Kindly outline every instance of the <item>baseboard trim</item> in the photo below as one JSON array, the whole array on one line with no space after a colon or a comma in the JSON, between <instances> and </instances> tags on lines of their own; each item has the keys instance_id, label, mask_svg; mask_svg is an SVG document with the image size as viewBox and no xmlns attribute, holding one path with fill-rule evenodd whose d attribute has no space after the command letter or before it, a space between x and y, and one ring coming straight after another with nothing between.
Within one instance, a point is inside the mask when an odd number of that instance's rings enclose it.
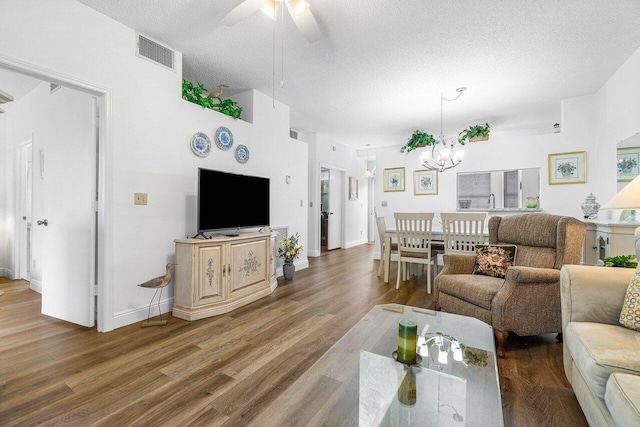
<instances>
[{"instance_id":1,"label":"baseboard trim","mask_svg":"<svg viewBox=\"0 0 640 427\"><path fill-rule=\"evenodd\" d=\"M7 268L0 268L0 276L2 276L6 277L11 280L14 280L13 273L13 272L11 269Z\"/></svg>"},{"instance_id":2,"label":"baseboard trim","mask_svg":"<svg viewBox=\"0 0 640 427\"><path fill-rule=\"evenodd\" d=\"M30 289L34 290L34 291L39 293L42 294L42 283L39 281L32 279L30 281Z\"/></svg>"},{"instance_id":3,"label":"baseboard trim","mask_svg":"<svg viewBox=\"0 0 640 427\"><path fill-rule=\"evenodd\" d=\"M307 253L307 256L310 257L319 257L321 255L321 251L311 250L310 249Z\"/></svg>"},{"instance_id":4,"label":"baseboard trim","mask_svg":"<svg viewBox=\"0 0 640 427\"><path fill-rule=\"evenodd\" d=\"M149 306L145 305L133 309L119 312L114 315L114 329L122 327L139 322L145 321L147 319ZM160 309L163 315L172 311L173 305L173 298L161 300ZM152 305L151 312L151 317L158 316L157 302Z\"/></svg>"},{"instance_id":5,"label":"baseboard trim","mask_svg":"<svg viewBox=\"0 0 640 427\"><path fill-rule=\"evenodd\" d=\"M368 240L363 238L355 241L349 242L346 243L345 248L346 249L368 243Z\"/></svg>"}]
</instances>

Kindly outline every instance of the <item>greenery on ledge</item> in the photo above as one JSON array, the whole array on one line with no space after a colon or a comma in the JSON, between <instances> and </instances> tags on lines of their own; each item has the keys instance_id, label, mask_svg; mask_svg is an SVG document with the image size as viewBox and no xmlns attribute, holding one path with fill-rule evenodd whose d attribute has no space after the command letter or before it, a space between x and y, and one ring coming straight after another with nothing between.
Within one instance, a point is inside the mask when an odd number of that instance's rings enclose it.
<instances>
[{"instance_id":1,"label":"greenery on ledge","mask_svg":"<svg viewBox=\"0 0 640 427\"><path fill-rule=\"evenodd\" d=\"M605 257L603 260L604 266L609 267L617 267L632 268L636 268L638 264L636 260L636 255L621 255L619 256Z\"/></svg>"},{"instance_id":2,"label":"greenery on ledge","mask_svg":"<svg viewBox=\"0 0 640 427\"><path fill-rule=\"evenodd\" d=\"M470 140L476 137L488 139L490 131L490 126L487 122L483 125L479 125L471 126L467 129L460 132L458 142L463 145L468 138Z\"/></svg>"},{"instance_id":3,"label":"greenery on ledge","mask_svg":"<svg viewBox=\"0 0 640 427\"><path fill-rule=\"evenodd\" d=\"M437 142L433 135L424 132L419 130L415 130L407 142L400 150L401 153L408 153L414 150L419 146L428 146L435 145Z\"/></svg>"},{"instance_id":4,"label":"greenery on ledge","mask_svg":"<svg viewBox=\"0 0 640 427\"><path fill-rule=\"evenodd\" d=\"M242 112L243 108L238 106L236 102L230 99L223 100L219 97L212 98L203 96L203 93L207 91L203 84L199 82L195 85L187 80L183 80L182 87L182 98L188 101L204 107L238 119Z\"/></svg>"}]
</instances>

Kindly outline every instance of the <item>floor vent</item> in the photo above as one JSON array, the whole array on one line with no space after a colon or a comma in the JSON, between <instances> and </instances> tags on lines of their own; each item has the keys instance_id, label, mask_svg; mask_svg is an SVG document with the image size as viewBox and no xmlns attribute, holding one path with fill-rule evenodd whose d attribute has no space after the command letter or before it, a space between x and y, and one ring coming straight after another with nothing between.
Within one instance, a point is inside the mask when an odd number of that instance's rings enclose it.
<instances>
[{"instance_id":1,"label":"floor vent","mask_svg":"<svg viewBox=\"0 0 640 427\"><path fill-rule=\"evenodd\" d=\"M282 242L288 235L288 226L276 226L271 228L273 233L274 231L276 234L276 248L280 247L280 246ZM278 258L276 262L276 264L277 268L281 268L284 263L283 259L282 258Z\"/></svg>"},{"instance_id":2,"label":"floor vent","mask_svg":"<svg viewBox=\"0 0 640 427\"><path fill-rule=\"evenodd\" d=\"M298 132L292 129L290 129L290 138L295 139L297 140L298 138Z\"/></svg>"},{"instance_id":3,"label":"floor vent","mask_svg":"<svg viewBox=\"0 0 640 427\"><path fill-rule=\"evenodd\" d=\"M137 52L138 56L145 58L170 69L174 70L174 51L138 33L138 48Z\"/></svg>"}]
</instances>

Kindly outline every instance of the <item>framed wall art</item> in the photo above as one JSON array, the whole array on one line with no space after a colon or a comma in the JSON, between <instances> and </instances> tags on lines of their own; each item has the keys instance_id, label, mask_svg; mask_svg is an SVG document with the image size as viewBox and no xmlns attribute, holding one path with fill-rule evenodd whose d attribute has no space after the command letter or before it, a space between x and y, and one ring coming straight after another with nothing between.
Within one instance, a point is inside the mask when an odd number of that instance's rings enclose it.
<instances>
[{"instance_id":1,"label":"framed wall art","mask_svg":"<svg viewBox=\"0 0 640 427\"><path fill-rule=\"evenodd\" d=\"M548 173L549 185L568 184L577 184L586 182L586 151L575 152L555 153L548 155Z\"/></svg>"},{"instance_id":2,"label":"framed wall art","mask_svg":"<svg viewBox=\"0 0 640 427\"><path fill-rule=\"evenodd\" d=\"M414 188L414 195L438 195L438 171L418 170L414 170L414 180L413 184Z\"/></svg>"},{"instance_id":3,"label":"framed wall art","mask_svg":"<svg viewBox=\"0 0 640 427\"><path fill-rule=\"evenodd\" d=\"M383 174L383 188L385 192L400 191L405 191L405 167L399 167L397 168L390 168L384 169Z\"/></svg>"},{"instance_id":4,"label":"framed wall art","mask_svg":"<svg viewBox=\"0 0 640 427\"><path fill-rule=\"evenodd\" d=\"M640 166L640 147L626 147L617 149L617 182L624 182L631 181L640 174L639 164Z\"/></svg>"},{"instance_id":5,"label":"framed wall art","mask_svg":"<svg viewBox=\"0 0 640 427\"><path fill-rule=\"evenodd\" d=\"M357 200L358 198L358 180L354 177L349 177L349 199L352 200Z\"/></svg>"}]
</instances>

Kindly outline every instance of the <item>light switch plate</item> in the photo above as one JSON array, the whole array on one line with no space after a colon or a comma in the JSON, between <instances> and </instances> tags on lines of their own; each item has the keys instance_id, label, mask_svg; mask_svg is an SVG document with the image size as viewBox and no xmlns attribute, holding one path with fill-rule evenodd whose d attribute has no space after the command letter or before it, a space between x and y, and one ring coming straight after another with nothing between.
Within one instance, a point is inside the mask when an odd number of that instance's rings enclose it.
<instances>
[{"instance_id":1,"label":"light switch plate","mask_svg":"<svg viewBox=\"0 0 640 427\"><path fill-rule=\"evenodd\" d=\"M134 205L147 205L147 193L134 193Z\"/></svg>"}]
</instances>

